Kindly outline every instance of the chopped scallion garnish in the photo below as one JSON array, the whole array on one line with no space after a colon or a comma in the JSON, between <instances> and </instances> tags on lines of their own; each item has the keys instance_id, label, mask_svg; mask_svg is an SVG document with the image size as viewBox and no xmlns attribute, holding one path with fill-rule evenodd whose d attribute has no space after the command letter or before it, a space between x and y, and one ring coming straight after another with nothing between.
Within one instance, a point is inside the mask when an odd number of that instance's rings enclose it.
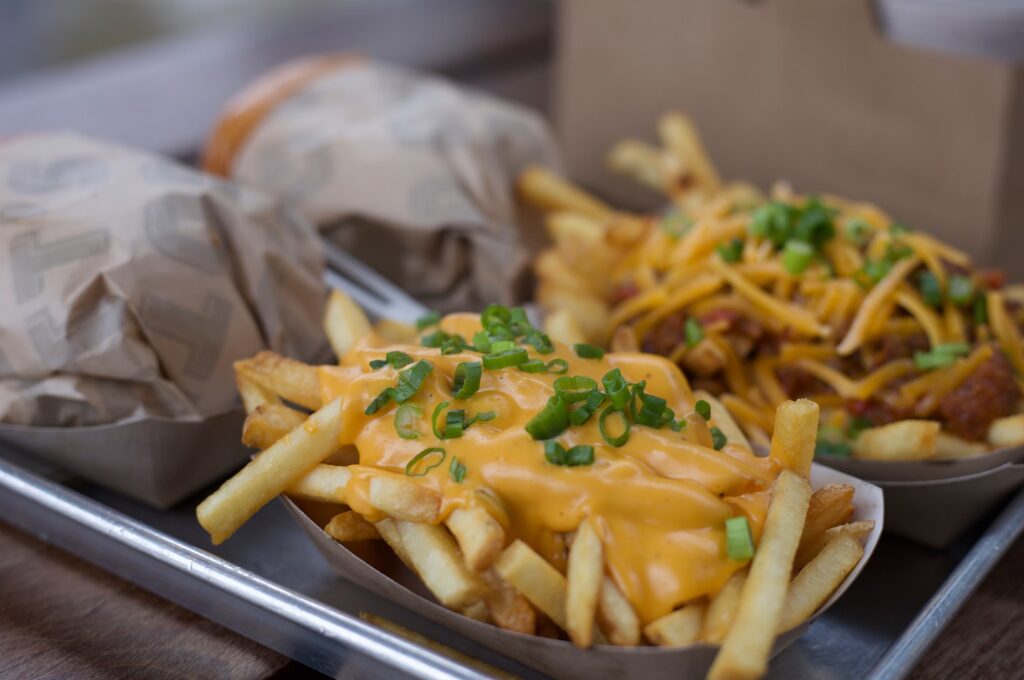
<instances>
[{"instance_id":1,"label":"chopped scallion garnish","mask_svg":"<svg viewBox=\"0 0 1024 680\"><path fill-rule=\"evenodd\" d=\"M456 368L454 374L452 390L454 399L467 399L475 394L479 389L482 372L482 366L480 362L462 362Z\"/></svg>"},{"instance_id":2,"label":"chopped scallion garnish","mask_svg":"<svg viewBox=\"0 0 1024 680\"><path fill-rule=\"evenodd\" d=\"M620 369L616 368L604 375L602 379L606 394L614 407L619 410L625 410L629 404L630 396L630 392L628 383L622 375Z\"/></svg>"},{"instance_id":3,"label":"chopped scallion garnish","mask_svg":"<svg viewBox=\"0 0 1024 680\"><path fill-rule=\"evenodd\" d=\"M442 464L446 457L446 449L439 447L431 447L423 450L411 459L406 465L404 471L407 476L420 477L424 476L431 470ZM426 461L429 457L440 456L435 462ZM426 460L422 466L417 470L418 464Z\"/></svg>"},{"instance_id":4,"label":"chopped scallion garnish","mask_svg":"<svg viewBox=\"0 0 1024 680\"><path fill-rule=\"evenodd\" d=\"M942 292L940 282L934 273L930 271L922 271L918 277L918 288L925 303L933 307L939 307L942 303Z\"/></svg>"},{"instance_id":5,"label":"chopped scallion garnish","mask_svg":"<svg viewBox=\"0 0 1024 680\"><path fill-rule=\"evenodd\" d=\"M394 390L393 398L398 403L403 403L409 400L417 393L432 370L433 366L428 360L421 360L410 368L401 371L398 375L398 383Z\"/></svg>"},{"instance_id":6,"label":"chopped scallion garnish","mask_svg":"<svg viewBox=\"0 0 1024 680\"><path fill-rule=\"evenodd\" d=\"M604 350L598 347L584 343L579 343L572 345L575 352L580 358L589 359L601 359L604 355Z\"/></svg>"},{"instance_id":7,"label":"chopped scallion garnish","mask_svg":"<svg viewBox=\"0 0 1024 680\"><path fill-rule=\"evenodd\" d=\"M959 357L968 354L970 349L968 345L964 343L948 343L938 345L928 352L916 352L913 357L916 368L920 370L930 370L950 365Z\"/></svg>"},{"instance_id":8,"label":"chopped scallion garnish","mask_svg":"<svg viewBox=\"0 0 1024 680\"><path fill-rule=\"evenodd\" d=\"M546 367L547 372L555 374L565 374L568 370L568 363L565 359L557 358L549 361Z\"/></svg>"},{"instance_id":9,"label":"chopped scallion garnish","mask_svg":"<svg viewBox=\"0 0 1024 680\"><path fill-rule=\"evenodd\" d=\"M569 413L568 404L557 394L550 398L544 408L531 419L524 427L534 440L543 440L550 439L559 435L569 426Z\"/></svg>"},{"instance_id":10,"label":"chopped scallion garnish","mask_svg":"<svg viewBox=\"0 0 1024 680\"><path fill-rule=\"evenodd\" d=\"M460 462L458 458L453 456L453 457L449 466L449 475L452 480L457 483L462 483L467 473L467 469L465 465Z\"/></svg>"},{"instance_id":11,"label":"chopped scallion garnish","mask_svg":"<svg viewBox=\"0 0 1024 680\"><path fill-rule=\"evenodd\" d=\"M483 367L489 370L493 370L510 367L516 367L526 362L529 358L527 350L520 348L513 348L499 352L495 352L488 354L483 357Z\"/></svg>"},{"instance_id":12,"label":"chopped scallion garnish","mask_svg":"<svg viewBox=\"0 0 1024 680\"><path fill-rule=\"evenodd\" d=\"M954 276L950 278L948 286L948 296L951 302L959 306L964 306L971 302L975 295L975 291L973 282L970 278L962 276Z\"/></svg>"},{"instance_id":13,"label":"chopped scallion garnish","mask_svg":"<svg viewBox=\"0 0 1024 680\"><path fill-rule=\"evenodd\" d=\"M553 439L545 441L544 450L546 460L553 465L566 466L578 466L589 465L594 462L594 446L582 444L574 446L567 450L563 446Z\"/></svg>"},{"instance_id":14,"label":"chopped scallion garnish","mask_svg":"<svg viewBox=\"0 0 1024 680\"><path fill-rule=\"evenodd\" d=\"M754 554L754 548L752 536L747 518L743 515L727 519L725 523L726 535L726 545L728 557L735 561L743 561L751 559Z\"/></svg>"},{"instance_id":15,"label":"chopped scallion garnish","mask_svg":"<svg viewBox=\"0 0 1024 680\"><path fill-rule=\"evenodd\" d=\"M701 342L705 336L703 329L699 321L694 317L688 317L684 325L684 330L686 346L692 348Z\"/></svg>"},{"instance_id":16,"label":"chopped scallion garnish","mask_svg":"<svg viewBox=\"0 0 1024 680\"><path fill-rule=\"evenodd\" d=\"M701 399L696 402L694 408L695 412L702 417L705 421L709 421L711 417L711 405L705 400Z\"/></svg>"},{"instance_id":17,"label":"chopped scallion garnish","mask_svg":"<svg viewBox=\"0 0 1024 680\"><path fill-rule=\"evenodd\" d=\"M399 406L395 413L394 422L394 426L397 433L402 439L414 439L419 437L419 432L415 429L415 424L418 419L423 413L422 407L417 404L410 403L406 403Z\"/></svg>"},{"instance_id":18,"label":"chopped scallion garnish","mask_svg":"<svg viewBox=\"0 0 1024 680\"><path fill-rule=\"evenodd\" d=\"M529 373L537 373L546 372L547 368L547 364L543 360L535 359L531 359L518 366L519 370Z\"/></svg>"},{"instance_id":19,"label":"chopped scallion garnish","mask_svg":"<svg viewBox=\"0 0 1024 680\"><path fill-rule=\"evenodd\" d=\"M599 430L602 437L608 444L614 447L620 447L628 441L630 434L631 424L625 412L618 409L612 404L605 408L602 412L599 418ZM611 415L616 413L620 416L622 427L622 431L616 435L609 432L609 426L606 421Z\"/></svg>"},{"instance_id":20,"label":"chopped scallion garnish","mask_svg":"<svg viewBox=\"0 0 1024 680\"><path fill-rule=\"evenodd\" d=\"M436 311L432 311L417 319L416 324L417 330L422 330L431 326L437 325L441 319L441 314Z\"/></svg>"},{"instance_id":21,"label":"chopped scallion garnish","mask_svg":"<svg viewBox=\"0 0 1024 680\"><path fill-rule=\"evenodd\" d=\"M713 447L716 450L720 450L728 443L727 437L721 429L716 426L711 426L710 431L712 437Z\"/></svg>"},{"instance_id":22,"label":"chopped scallion garnish","mask_svg":"<svg viewBox=\"0 0 1024 680\"><path fill-rule=\"evenodd\" d=\"M804 272L814 259L815 253L814 248L808 243L804 241L795 239L790 239L785 244L782 255L782 263L787 272L794 275L798 275Z\"/></svg>"},{"instance_id":23,"label":"chopped scallion garnish","mask_svg":"<svg viewBox=\"0 0 1024 680\"><path fill-rule=\"evenodd\" d=\"M556 392L568 403L585 400L591 392L597 389L597 384L595 380L586 376L564 376L555 380L553 385Z\"/></svg>"},{"instance_id":24,"label":"chopped scallion garnish","mask_svg":"<svg viewBox=\"0 0 1024 680\"><path fill-rule=\"evenodd\" d=\"M736 238L729 242L720 244L716 247L716 251L721 259L728 263L737 263L742 259L742 255L744 243L742 239Z\"/></svg>"}]
</instances>

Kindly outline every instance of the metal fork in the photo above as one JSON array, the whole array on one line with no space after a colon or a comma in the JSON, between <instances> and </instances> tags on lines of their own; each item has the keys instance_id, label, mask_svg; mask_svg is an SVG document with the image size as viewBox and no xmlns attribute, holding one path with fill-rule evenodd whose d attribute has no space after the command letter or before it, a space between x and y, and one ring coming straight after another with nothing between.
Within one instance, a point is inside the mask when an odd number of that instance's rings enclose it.
<instances>
[{"instance_id":1,"label":"metal fork","mask_svg":"<svg viewBox=\"0 0 1024 680\"><path fill-rule=\"evenodd\" d=\"M338 289L350 296L372 316L406 322L413 322L428 312L427 308L378 273L331 242L322 240L328 267L324 274L325 281L330 287Z\"/></svg>"}]
</instances>

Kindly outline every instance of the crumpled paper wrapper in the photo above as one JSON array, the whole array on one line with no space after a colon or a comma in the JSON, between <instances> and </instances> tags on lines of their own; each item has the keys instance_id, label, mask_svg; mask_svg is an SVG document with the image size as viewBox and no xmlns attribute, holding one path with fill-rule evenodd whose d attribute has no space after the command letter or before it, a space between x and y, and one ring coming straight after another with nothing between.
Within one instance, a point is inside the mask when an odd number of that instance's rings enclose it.
<instances>
[{"instance_id":1,"label":"crumpled paper wrapper","mask_svg":"<svg viewBox=\"0 0 1024 680\"><path fill-rule=\"evenodd\" d=\"M623 680L703 680L717 652L717 647L707 644L698 644L676 649L649 647L630 648L609 646L581 649L567 642L512 632L468 618L445 608L433 601L413 575L397 565L387 575L332 538L291 500L282 496L282 500L328 562L341 576L436 623L446 626L483 645L550 676L562 680L593 680L597 678L617 678ZM875 486L837 471L815 464L811 474L812 487L816 489L830 483L845 483L855 486L855 511L851 521L873 520L876 526L866 541L864 557L834 594L816 614L814 619L836 602L862 571L873 553L883 529L884 504L881 490ZM777 653L800 637L807 628L805 624L779 637L773 651Z\"/></svg>"},{"instance_id":2,"label":"crumpled paper wrapper","mask_svg":"<svg viewBox=\"0 0 1024 680\"><path fill-rule=\"evenodd\" d=\"M311 224L264 195L197 172L160 157L66 133L27 136L0 143L0 371L0 441L55 462L87 478L158 505L169 505L243 461L245 453L237 439L241 422L231 362L267 348L312 361L323 356L327 346L320 326L324 297L322 252Z\"/></svg>"},{"instance_id":3,"label":"crumpled paper wrapper","mask_svg":"<svg viewBox=\"0 0 1024 680\"><path fill-rule=\"evenodd\" d=\"M886 530L935 548L945 548L1024 484L1024 446L1016 446L974 456L951 460L921 461L879 461L825 457L819 459L822 464L872 482L884 491L886 506Z\"/></svg>"},{"instance_id":4,"label":"crumpled paper wrapper","mask_svg":"<svg viewBox=\"0 0 1024 680\"><path fill-rule=\"evenodd\" d=\"M430 307L444 311L479 308L490 302L514 303L528 293L529 250L544 240L537 225L525 226L514 197L515 178L529 164L560 166L551 130L537 113L454 85L448 81L368 61L349 60L310 81L274 108L244 142L230 172L234 178L288 201L316 223L330 239L391 279Z\"/></svg>"}]
</instances>

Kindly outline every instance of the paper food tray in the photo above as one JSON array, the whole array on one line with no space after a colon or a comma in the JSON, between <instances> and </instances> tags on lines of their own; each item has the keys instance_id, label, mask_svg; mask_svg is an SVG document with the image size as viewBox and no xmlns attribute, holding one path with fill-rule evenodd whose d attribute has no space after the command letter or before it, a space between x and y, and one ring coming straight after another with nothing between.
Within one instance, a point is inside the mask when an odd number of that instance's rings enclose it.
<instances>
[{"instance_id":1,"label":"paper food tray","mask_svg":"<svg viewBox=\"0 0 1024 680\"><path fill-rule=\"evenodd\" d=\"M948 546L964 531L992 510L1013 490L1024 484L1024 445L959 459L938 461L878 461L836 458L820 458L822 464L873 483L883 490L886 503L886 530L936 548Z\"/></svg>"},{"instance_id":2,"label":"paper food tray","mask_svg":"<svg viewBox=\"0 0 1024 680\"><path fill-rule=\"evenodd\" d=\"M406 570L394 569L385 574L330 536L292 501L282 496L284 503L327 561L342 577L410 610L539 671L563 680L591 680L602 677L612 677L630 680L693 680L704 678L718 648L708 644L697 644L682 648L634 647L599 646L591 649L581 649L568 642L515 633L468 618L443 607L432 600L415 577ZM852 520L873 520L876 526L866 541L864 558L815 616L828 609L854 581L872 555L881 534L883 522L883 498L880 488L840 472L815 464L810 477L814 489L829 483L846 483L855 487L855 510ZM774 650L776 654L801 636L807 624L779 637Z\"/></svg>"}]
</instances>

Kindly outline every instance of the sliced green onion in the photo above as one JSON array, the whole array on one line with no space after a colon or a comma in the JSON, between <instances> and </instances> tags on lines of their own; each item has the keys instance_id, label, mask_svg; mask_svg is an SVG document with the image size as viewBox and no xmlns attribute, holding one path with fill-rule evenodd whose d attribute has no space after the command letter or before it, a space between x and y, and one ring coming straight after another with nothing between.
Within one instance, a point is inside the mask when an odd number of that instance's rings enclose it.
<instances>
[{"instance_id":1,"label":"sliced green onion","mask_svg":"<svg viewBox=\"0 0 1024 680\"><path fill-rule=\"evenodd\" d=\"M885 277L892 267L892 261L885 259L866 262L854 275L854 279L862 288L871 288Z\"/></svg>"},{"instance_id":2,"label":"sliced green onion","mask_svg":"<svg viewBox=\"0 0 1024 680\"><path fill-rule=\"evenodd\" d=\"M741 260L744 245L742 239L736 238L729 242L720 244L716 247L716 251L721 259L728 263L736 263Z\"/></svg>"},{"instance_id":3,"label":"sliced green onion","mask_svg":"<svg viewBox=\"0 0 1024 680\"><path fill-rule=\"evenodd\" d=\"M452 390L454 399L467 399L475 394L479 389L482 372L482 364L479 362L462 362L456 368L454 374Z\"/></svg>"},{"instance_id":4,"label":"sliced green onion","mask_svg":"<svg viewBox=\"0 0 1024 680\"><path fill-rule=\"evenodd\" d=\"M445 434L443 429L438 425L438 417L450 404L450 402L445 401L438 403L432 414L431 421L433 433L437 438L442 440L445 439Z\"/></svg>"},{"instance_id":5,"label":"sliced green onion","mask_svg":"<svg viewBox=\"0 0 1024 680\"><path fill-rule=\"evenodd\" d=\"M548 335L534 329L526 336L524 342L531 345L539 354L548 354L554 351L555 348L553 343Z\"/></svg>"},{"instance_id":6,"label":"sliced green onion","mask_svg":"<svg viewBox=\"0 0 1024 680\"><path fill-rule=\"evenodd\" d=\"M942 303L942 294L940 282L934 273L930 271L922 271L918 278L918 288L925 303L933 307L939 307Z\"/></svg>"},{"instance_id":7,"label":"sliced green onion","mask_svg":"<svg viewBox=\"0 0 1024 680\"><path fill-rule=\"evenodd\" d=\"M873 423L868 419L860 416L851 418L850 422L847 427L846 433L846 437L854 441L861 433L864 430L872 427Z\"/></svg>"},{"instance_id":8,"label":"sliced green onion","mask_svg":"<svg viewBox=\"0 0 1024 680\"><path fill-rule=\"evenodd\" d=\"M471 425L477 422L484 422L492 420L497 417L496 411L487 411L485 412L480 412L465 421L465 428L467 428Z\"/></svg>"},{"instance_id":9,"label":"sliced green onion","mask_svg":"<svg viewBox=\"0 0 1024 680\"><path fill-rule=\"evenodd\" d=\"M693 347L702 341L705 336L703 329L699 321L693 317L688 317L684 325L685 342L687 347Z\"/></svg>"},{"instance_id":10,"label":"sliced green onion","mask_svg":"<svg viewBox=\"0 0 1024 680\"><path fill-rule=\"evenodd\" d=\"M446 457L446 449L439 447L430 447L421 451L408 462L405 467L405 475L409 476L418 477L424 476L431 470L442 464ZM414 471L418 463L436 454L440 454L440 458L431 464L425 464L422 470L418 472Z\"/></svg>"},{"instance_id":11,"label":"sliced green onion","mask_svg":"<svg viewBox=\"0 0 1024 680\"><path fill-rule=\"evenodd\" d=\"M566 451L563 446L554 439L551 439L544 442L544 451L546 460L553 465L565 465L565 459Z\"/></svg>"},{"instance_id":12,"label":"sliced green onion","mask_svg":"<svg viewBox=\"0 0 1024 680\"><path fill-rule=\"evenodd\" d=\"M395 390L393 387L389 387L384 390L376 397L369 404L364 411L364 415L373 415L388 404L394 398Z\"/></svg>"},{"instance_id":13,"label":"sliced green onion","mask_svg":"<svg viewBox=\"0 0 1024 680\"><path fill-rule=\"evenodd\" d=\"M543 440L550 439L559 435L569 426L569 411L568 406L562 397L557 394L548 400L546 406L529 421L524 427L534 440Z\"/></svg>"},{"instance_id":14,"label":"sliced green onion","mask_svg":"<svg viewBox=\"0 0 1024 680\"><path fill-rule=\"evenodd\" d=\"M794 237L809 244L815 249L820 249L835 236L835 228L832 219L836 211L828 207L816 196L811 196L799 210L799 215L793 230Z\"/></svg>"},{"instance_id":15,"label":"sliced green onion","mask_svg":"<svg viewBox=\"0 0 1024 680\"><path fill-rule=\"evenodd\" d=\"M465 350L468 346L464 338L460 335L453 335L442 342L440 347L442 355L449 355L459 353Z\"/></svg>"},{"instance_id":16,"label":"sliced green onion","mask_svg":"<svg viewBox=\"0 0 1024 680\"><path fill-rule=\"evenodd\" d=\"M970 278L962 276L954 276L950 278L948 286L948 296L951 302L959 306L963 306L969 303L974 296L975 292L973 281Z\"/></svg>"},{"instance_id":17,"label":"sliced green onion","mask_svg":"<svg viewBox=\"0 0 1024 680\"><path fill-rule=\"evenodd\" d=\"M473 344L476 351L483 353L489 353L491 350L491 343L488 334L484 331L479 331L473 335Z\"/></svg>"},{"instance_id":18,"label":"sliced green onion","mask_svg":"<svg viewBox=\"0 0 1024 680\"><path fill-rule=\"evenodd\" d=\"M553 385L556 392L562 396L566 403L572 403L586 399L592 391L597 390L597 382L592 378L585 376L564 376L555 380Z\"/></svg>"},{"instance_id":19,"label":"sliced green onion","mask_svg":"<svg viewBox=\"0 0 1024 680\"><path fill-rule=\"evenodd\" d=\"M604 355L604 350L598 347L584 343L579 343L572 345L575 352L580 358L589 359L601 359Z\"/></svg>"},{"instance_id":20,"label":"sliced green onion","mask_svg":"<svg viewBox=\"0 0 1024 680\"><path fill-rule=\"evenodd\" d=\"M533 328L523 307L514 307L509 310L509 320L508 324L512 330L520 335L525 334Z\"/></svg>"},{"instance_id":21,"label":"sliced green onion","mask_svg":"<svg viewBox=\"0 0 1024 680\"><path fill-rule=\"evenodd\" d=\"M547 368L547 364L542 360L536 359L532 359L518 366L519 370L529 373L537 373L546 372Z\"/></svg>"},{"instance_id":22,"label":"sliced green onion","mask_svg":"<svg viewBox=\"0 0 1024 680\"><path fill-rule=\"evenodd\" d=\"M728 441L726 436L718 426L711 426L710 431L712 437L713 447L716 450L720 450L726 445Z\"/></svg>"},{"instance_id":23,"label":"sliced green onion","mask_svg":"<svg viewBox=\"0 0 1024 680\"><path fill-rule=\"evenodd\" d=\"M388 361L381 359L374 359L369 362L369 367L373 370L377 370L384 367L388 365Z\"/></svg>"},{"instance_id":24,"label":"sliced green onion","mask_svg":"<svg viewBox=\"0 0 1024 680\"><path fill-rule=\"evenodd\" d=\"M499 352L488 354L483 357L483 367L489 370L494 370L509 367L515 367L524 363L529 359L527 350L520 348L514 348Z\"/></svg>"},{"instance_id":25,"label":"sliced green onion","mask_svg":"<svg viewBox=\"0 0 1024 680\"><path fill-rule=\"evenodd\" d=\"M966 355L969 351L969 346L964 343L950 343L938 345L928 352L916 352L913 357L916 368L920 370L930 370L950 365L960 356Z\"/></svg>"},{"instance_id":26,"label":"sliced green onion","mask_svg":"<svg viewBox=\"0 0 1024 680\"><path fill-rule=\"evenodd\" d=\"M446 340L450 338L449 334L441 330L438 330L421 337L420 342L422 347L440 348Z\"/></svg>"},{"instance_id":27,"label":"sliced green onion","mask_svg":"<svg viewBox=\"0 0 1024 680\"><path fill-rule=\"evenodd\" d=\"M711 417L711 408L709 403L705 400L701 399L696 402L694 409L698 415L700 415L705 421L709 421Z\"/></svg>"},{"instance_id":28,"label":"sliced green onion","mask_svg":"<svg viewBox=\"0 0 1024 680\"><path fill-rule=\"evenodd\" d=\"M586 402L570 412L570 420L573 425L579 426L587 422L602 404L605 399L605 395L598 390L594 389L588 396Z\"/></svg>"},{"instance_id":29,"label":"sliced green onion","mask_svg":"<svg viewBox=\"0 0 1024 680\"><path fill-rule=\"evenodd\" d=\"M449 466L449 474L451 479L456 483L462 483L467 473L467 469L465 465L458 460L454 455Z\"/></svg>"},{"instance_id":30,"label":"sliced green onion","mask_svg":"<svg viewBox=\"0 0 1024 680\"><path fill-rule=\"evenodd\" d=\"M416 320L416 324L417 330L422 330L428 327L436 325L441 321L441 314L436 311L432 311Z\"/></svg>"},{"instance_id":31,"label":"sliced green onion","mask_svg":"<svg viewBox=\"0 0 1024 680\"><path fill-rule=\"evenodd\" d=\"M393 398L398 403L403 403L413 397L422 386L427 377L432 372L433 366L428 360L421 360L413 366L402 371L398 375L398 383L394 390Z\"/></svg>"},{"instance_id":32,"label":"sliced green onion","mask_svg":"<svg viewBox=\"0 0 1024 680\"><path fill-rule=\"evenodd\" d=\"M815 448L815 456L827 456L849 458L852 454L852 445L844 441L832 441L819 439L816 443Z\"/></svg>"},{"instance_id":33,"label":"sliced green onion","mask_svg":"<svg viewBox=\"0 0 1024 680\"><path fill-rule=\"evenodd\" d=\"M512 316L511 312L506 306L498 304L492 304L487 306L481 314L481 324L486 331L492 332L492 329L499 327L507 327L511 320Z\"/></svg>"},{"instance_id":34,"label":"sliced green onion","mask_svg":"<svg viewBox=\"0 0 1024 680\"><path fill-rule=\"evenodd\" d=\"M847 239L856 246L861 246L865 244L871 231L870 225L863 219L856 218L850 220L846 223L844 231Z\"/></svg>"},{"instance_id":35,"label":"sliced green onion","mask_svg":"<svg viewBox=\"0 0 1024 680\"><path fill-rule=\"evenodd\" d=\"M815 253L813 246L804 241L794 239L790 239L785 244L782 255L782 263L785 269L791 274L798 275L804 272L814 259Z\"/></svg>"},{"instance_id":36,"label":"sliced green onion","mask_svg":"<svg viewBox=\"0 0 1024 680\"><path fill-rule=\"evenodd\" d=\"M984 325L988 323L987 300L984 292L979 292L975 297L973 303L973 314L976 325Z\"/></svg>"},{"instance_id":37,"label":"sliced green onion","mask_svg":"<svg viewBox=\"0 0 1024 680\"><path fill-rule=\"evenodd\" d=\"M419 433L415 427L416 422L423 413L422 407L417 404L410 403L406 403L399 406L395 413L394 420L394 426L397 433L402 439L414 439L419 437Z\"/></svg>"},{"instance_id":38,"label":"sliced green onion","mask_svg":"<svg viewBox=\"0 0 1024 680\"><path fill-rule=\"evenodd\" d=\"M613 406L619 410L624 410L629 403L630 397L630 392L628 384L622 375L620 369L617 368L610 371L603 376L602 381L605 391Z\"/></svg>"},{"instance_id":39,"label":"sliced green onion","mask_svg":"<svg viewBox=\"0 0 1024 680\"><path fill-rule=\"evenodd\" d=\"M492 342L490 350L493 353L499 353L516 348L516 343L512 340L498 340Z\"/></svg>"},{"instance_id":40,"label":"sliced green onion","mask_svg":"<svg viewBox=\"0 0 1024 680\"><path fill-rule=\"evenodd\" d=\"M592 445L580 444L572 447L565 454L566 465L575 467L594 464L594 448Z\"/></svg>"},{"instance_id":41,"label":"sliced green onion","mask_svg":"<svg viewBox=\"0 0 1024 680\"><path fill-rule=\"evenodd\" d=\"M607 407L601 414L599 418L599 430L602 437L608 444L614 447L620 447L628 441L630 434L631 424L625 412L615 408L614 404ZM619 414L622 422L622 432L617 435L610 434L606 422L609 417L615 413Z\"/></svg>"},{"instance_id":42,"label":"sliced green onion","mask_svg":"<svg viewBox=\"0 0 1024 680\"><path fill-rule=\"evenodd\" d=\"M396 369L401 369L413 363L413 359L406 353L401 351L388 351L385 357L386 364Z\"/></svg>"},{"instance_id":43,"label":"sliced green onion","mask_svg":"<svg viewBox=\"0 0 1024 680\"><path fill-rule=\"evenodd\" d=\"M727 519L725 523L726 535L726 545L728 557L735 561L743 561L751 559L754 555L754 548L752 536L747 518L743 515Z\"/></svg>"},{"instance_id":44,"label":"sliced green onion","mask_svg":"<svg viewBox=\"0 0 1024 680\"><path fill-rule=\"evenodd\" d=\"M913 250L909 247L899 242L891 242L886 245L885 259L892 263L910 256L913 254Z\"/></svg>"},{"instance_id":45,"label":"sliced green onion","mask_svg":"<svg viewBox=\"0 0 1024 680\"><path fill-rule=\"evenodd\" d=\"M569 366L567 361L561 358L557 358L549 361L546 367L547 372L555 374L565 374L568 370Z\"/></svg>"},{"instance_id":46,"label":"sliced green onion","mask_svg":"<svg viewBox=\"0 0 1024 680\"><path fill-rule=\"evenodd\" d=\"M509 327L502 325L494 325L489 330L489 337L491 342L506 340L515 340L516 335Z\"/></svg>"},{"instance_id":47,"label":"sliced green onion","mask_svg":"<svg viewBox=\"0 0 1024 680\"><path fill-rule=\"evenodd\" d=\"M461 409L454 409L449 411L446 415L444 434L444 439L452 439L461 437L465 431L466 421L465 411Z\"/></svg>"},{"instance_id":48,"label":"sliced green onion","mask_svg":"<svg viewBox=\"0 0 1024 680\"><path fill-rule=\"evenodd\" d=\"M667 407L667 401L663 398L644 393L640 393L641 406L640 411L636 414L635 419L636 423L642 425L657 428L662 426L666 422L663 417Z\"/></svg>"}]
</instances>

